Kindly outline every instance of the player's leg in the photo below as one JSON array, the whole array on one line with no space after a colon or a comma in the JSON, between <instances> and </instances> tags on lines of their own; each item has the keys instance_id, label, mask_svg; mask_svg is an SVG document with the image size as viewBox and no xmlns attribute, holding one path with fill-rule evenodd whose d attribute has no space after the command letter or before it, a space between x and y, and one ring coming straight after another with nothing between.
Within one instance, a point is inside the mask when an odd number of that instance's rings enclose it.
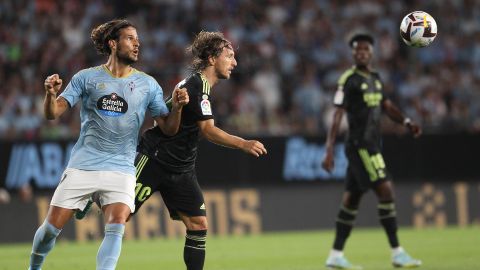
<instances>
[{"instance_id":1,"label":"player's leg","mask_svg":"<svg viewBox=\"0 0 480 270\"><path fill-rule=\"evenodd\" d=\"M345 244L353 228L357 215L360 202L363 195L370 187L371 181L359 153L358 148L347 145L346 153L349 163L347 170L346 181L346 190L344 193L342 201L336 220L336 230L334 243L326 263L327 267L341 269L361 269L361 267L351 264L346 258L343 253Z\"/></svg>"},{"instance_id":2,"label":"player's leg","mask_svg":"<svg viewBox=\"0 0 480 270\"><path fill-rule=\"evenodd\" d=\"M194 171L185 173L173 174L163 173L159 189L172 219L178 220L182 220L186 227L186 236L184 248L184 261L188 270L199 270L203 269L206 251L205 245L206 241L208 227L204 199Z\"/></svg>"},{"instance_id":3,"label":"player's leg","mask_svg":"<svg viewBox=\"0 0 480 270\"><path fill-rule=\"evenodd\" d=\"M199 270L203 269L205 258L206 240L208 227L207 220L206 216L198 216L190 217L182 213L178 213L181 219L185 225L187 230L184 248L184 261L186 265L188 270Z\"/></svg>"},{"instance_id":4,"label":"player's leg","mask_svg":"<svg viewBox=\"0 0 480 270\"><path fill-rule=\"evenodd\" d=\"M37 230L34 237L30 262L30 269L33 270L40 269L49 251L54 247L57 236L59 235L64 226L71 218L75 209L82 208L86 205L87 199L90 193L94 190L84 187L88 185L82 171L68 168L63 174L60 182L56 189L51 201L47 217L42 225Z\"/></svg>"},{"instance_id":5,"label":"player's leg","mask_svg":"<svg viewBox=\"0 0 480 270\"><path fill-rule=\"evenodd\" d=\"M342 203L338 212L335 225L335 236L334 243L326 262L327 267L341 269L361 269L361 267L353 265L346 259L343 252L346 242L353 228L356 218L359 206L363 193L358 191L354 192L350 191L345 191L343 197Z\"/></svg>"},{"instance_id":6,"label":"player's leg","mask_svg":"<svg viewBox=\"0 0 480 270\"><path fill-rule=\"evenodd\" d=\"M37 230L34 237L33 242L32 249L29 266L29 270L37 270L41 269L41 267L46 257L50 250L54 247L57 237L60 233L65 224L69 221L73 214L74 210L70 209L63 208L55 206L50 206L47 217L44 222Z\"/></svg>"},{"instance_id":7,"label":"player's leg","mask_svg":"<svg viewBox=\"0 0 480 270\"><path fill-rule=\"evenodd\" d=\"M387 235L392 251L392 262L395 267L405 267L409 268L413 267L417 267L421 265L421 261L412 258L400 245L397 232L398 228L394 199L393 183L390 181L380 181L374 188L374 190L379 202L378 207L378 213L380 221Z\"/></svg>"},{"instance_id":8,"label":"player's leg","mask_svg":"<svg viewBox=\"0 0 480 270\"><path fill-rule=\"evenodd\" d=\"M98 176L99 181L102 181L102 190L98 191L99 198L105 221L105 233L104 238L98 250L96 268L98 270L114 270L121 252L121 248L126 222L131 213L134 212L134 200L135 176L117 172L101 172L101 176Z\"/></svg>"}]
</instances>

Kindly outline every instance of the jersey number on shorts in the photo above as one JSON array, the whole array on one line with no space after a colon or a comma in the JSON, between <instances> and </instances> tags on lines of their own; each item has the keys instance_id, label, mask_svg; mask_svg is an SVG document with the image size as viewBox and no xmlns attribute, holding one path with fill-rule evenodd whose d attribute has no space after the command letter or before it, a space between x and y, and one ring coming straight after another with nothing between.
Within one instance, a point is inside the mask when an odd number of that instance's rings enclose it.
<instances>
[{"instance_id":1,"label":"jersey number on shorts","mask_svg":"<svg viewBox=\"0 0 480 270\"><path fill-rule=\"evenodd\" d=\"M142 183L137 183L136 186L135 191L135 195L138 201L142 202L144 201L151 195L152 191L151 187L147 186L143 186Z\"/></svg>"},{"instance_id":2,"label":"jersey number on shorts","mask_svg":"<svg viewBox=\"0 0 480 270\"><path fill-rule=\"evenodd\" d=\"M379 153L373 154L375 155L370 155L366 149L359 149L359 154L362 160L371 180L371 181L375 181L379 178L385 178L386 176L385 170L386 166L383 158L381 154Z\"/></svg>"}]
</instances>

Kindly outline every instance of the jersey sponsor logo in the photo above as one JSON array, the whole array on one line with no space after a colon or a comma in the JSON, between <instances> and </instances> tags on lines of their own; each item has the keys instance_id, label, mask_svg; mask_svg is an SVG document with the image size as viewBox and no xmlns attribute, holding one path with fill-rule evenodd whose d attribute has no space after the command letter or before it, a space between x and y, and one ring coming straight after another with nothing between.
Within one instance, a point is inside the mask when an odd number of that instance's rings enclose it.
<instances>
[{"instance_id":1,"label":"jersey sponsor logo","mask_svg":"<svg viewBox=\"0 0 480 270\"><path fill-rule=\"evenodd\" d=\"M201 102L200 107L201 105L201 110L203 115L212 115L211 105L208 99L203 99Z\"/></svg>"},{"instance_id":2,"label":"jersey sponsor logo","mask_svg":"<svg viewBox=\"0 0 480 270\"><path fill-rule=\"evenodd\" d=\"M109 95L105 95L98 99L97 104L97 108L102 115L107 116L116 117L120 116L124 114L128 111L128 105L126 101L116 93L112 93Z\"/></svg>"},{"instance_id":3,"label":"jersey sponsor logo","mask_svg":"<svg viewBox=\"0 0 480 270\"><path fill-rule=\"evenodd\" d=\"M378 92L367 92L369 93L364 93L363 96L364 101L367 105L369 107L374 107L379 106L380 102L381 101L383 96L382 93Z\"/></svg>"}]
</instances>

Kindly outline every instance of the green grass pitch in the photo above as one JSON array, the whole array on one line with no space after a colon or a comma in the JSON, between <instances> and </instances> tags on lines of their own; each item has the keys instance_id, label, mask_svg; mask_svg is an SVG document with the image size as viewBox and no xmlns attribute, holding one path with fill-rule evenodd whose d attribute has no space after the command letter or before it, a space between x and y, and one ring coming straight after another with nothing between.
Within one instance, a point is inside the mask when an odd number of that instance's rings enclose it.
<instances>
[{"instance_id":1,"label":"green grass pitch","mask_svg":"<svg viewBox=\"0 0 480 270\"><path fill-rule=\"evenodd\" d=\"M207 249L206 270L312 270L325 269L324 263L333 239L333 231L309 231L305 232L271 233L253 236L225 237L210 237L207 241ZM480 227L475 226L467 228L427 229L421 230L402 228L399 234L402 245L414 256L422 260L424 265L419 269L430 270L471 270L480 269ZM183 262L183 239L156 239L147 241L125 241L117 270L146 269L162 269L175 270L185 269ZM393 269L390 263L390 254L386 238L381 229L354 229L346 248L345 253L352 262L363 266L365 270ZM48 270L82 270L95 268L95 258L99 242L86 243L60 242L49 255L43 269ZM30 244L1 244L0 249L0 270L12 270L27 269L30 248Z\"/></svg>"}]
</instances>

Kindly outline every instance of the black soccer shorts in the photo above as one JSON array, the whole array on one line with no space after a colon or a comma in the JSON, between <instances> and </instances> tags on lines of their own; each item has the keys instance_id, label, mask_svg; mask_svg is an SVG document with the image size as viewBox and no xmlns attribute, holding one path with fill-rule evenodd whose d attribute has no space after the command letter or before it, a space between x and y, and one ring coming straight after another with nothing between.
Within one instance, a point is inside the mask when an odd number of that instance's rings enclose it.
<instances>
[{"instance_id":1,"label":"black soccer shorts","mask_svg":"<svg viewBox=\"0 0 480 270\"><path fill-rule=\"evenodd\" d=\"M179 212L191 217L198 216L206 216L204 198L194 170L183 173L173 173L166 170L156 161L141 153L137 153L135 161L136 171L135 208L135 214L155 191L159 191L168 210L172 219L176 220L180 220Z\"/></svg>"},{"instance_id":2,"label":"black soccer shorts","mask_svg":"<svg viewBox=\"0 0 480 270\"><path fill-rule=\"evenodd\" d=\"M353 192L364 192L378 184L390 178L390 174L387 170L385 162L380 151L360 147L356 147L348 144L345 151L349 163L348 164L346 179L346 190Z\"/></svg>"}]
</instances>

